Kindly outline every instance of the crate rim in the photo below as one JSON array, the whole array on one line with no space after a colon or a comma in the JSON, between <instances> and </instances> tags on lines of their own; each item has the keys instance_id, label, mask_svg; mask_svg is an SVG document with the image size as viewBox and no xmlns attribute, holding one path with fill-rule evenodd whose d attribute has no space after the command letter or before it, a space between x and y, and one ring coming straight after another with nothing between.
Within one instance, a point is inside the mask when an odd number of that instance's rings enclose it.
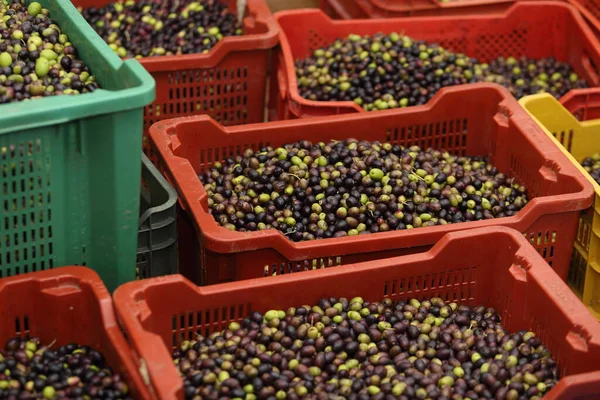
<instances>
[{"instance_id":1,"label":"crate rim","mask_svg":"<svg viewBox=\"0 0 600 400\"><path fill-rule=\"evenodd\" d=\"M521 256L528 261L527 264L531 264L531 259L542 264L547 263L542 257L521 233L511 228L499 226L492 231L485 228L481 228L448 232L428 250L420 253L392 257L342 265L332 268L308 271L298 274L282 274L265 279L261 277L238 281L221 283L205 286L197 286L182 275L178 274L128 282L117 288L113 294L113 298L126 299L130 305L134 305L129 298L124 295L128 293L135 293L129 297L142 299L143 296L137 294L150 287L156 282L182 281L203 295L211 295L215 293L220 293L245 287L267 287L287 282L298 282L309 281L318 276L333 276L351 272L355 270L376 269L370 264L399 265L434 259L449 243L456 240L462 241L482 233L508 237L520 246L514 256ZM568 289L571 299L564 299L574 302L579 310L577 315L589 315L588 311L583 304L579 307L580 300ZM553 293L558 288L550 288ZM563 295L564 291L559 291L558 294ZM597 343L600 347L600 336ZM566 288L567 284L563 282Z\"/></svg>"},{"instance_id":2,"label":"crate rim","mask_svg":"<svg viewBox=\"0 0 600 400\"><path fill-rule=\"evenodd\" d=\"M130 334L134 332L137 339L142 339L153 346L145 346L144 354L147 358L141 360L153 366L161 365L153 372L152 376L159 376L158 371L164 371L170 367L159 362L166 352L161 337L143 328L141 320L152 312L145 301L145 291L156 284L183 284L200 295L209 297L224 293L236 291L251 287L255 289L260 288L267 290L272 286L289 283L301 284L312 281L318 277L328 277L349 274L357 270L388 268L392 266L400 268L404 265L433 260L453 241L462 241L480 234L503 236L509 237L518 247L515 252L515 259L523 260L530 268L523 267L527 274L531 267L546 264L544 260L518 231L502 226L492 232L484 228L466 231L448 232L427 252L339 266L335 268L307 271L301 274L288 274L275 276L269 279L257 278L206 286L197 286L181 275L174 275L130 282L120 286L113 294L115 308L124 329ZM588 322L577 327L595 327L597 322L575 295L553 270L547 269L544 274L550 273L552 282L548 282L548 277L541 278L539 283L546 286L548 297L554 299L568 315L569 319ZM565 383L554 391L556 398L569 389L569 382L579 382L597 379L600 372L593 372L588 374L578 374L559 379ZM169 381L168 385L161 384L160 397L174 399L182 383ZM588 348L593 347L600 349L600 335L587 337ZM541 267L534 267L537 272Z\"/></svg>"},{"instance_id":3,"label":"crate rim","mask_svg":"<svg viewBox=\"0 0 600 400\"><path fill-rule=\"evenodd\" d=\"M87 93L74 96L64 95L50 97L0 105L0 135L11 133L17 130L24 130L60 124L79 119L140 108L152 102L155 97L155 84L154 80L138 61L133 59L123 61L116 55L84 19L69 0L52 0L67 14L77 28L82 31L92 46L103 48L103 55L115 72L124 69L130 69L134 75L141 78L135 87L114 91L99 89L91 93ZM88 65L92 70L94 65Z\"/></svg>"},{"instance_id":4,"label":"crate rim","mask_svg":"<svg viewBox=\"0 0 600 400\"><path fill-rule=\"evenodd\" d=\"M352 25L356 26L369 25L376 23L373 19L341 20L335 20L330 17L322 9L301 9L275 12L274 17L279 27L280 45L281 50L279 56L284 59L277 72L279 78L284 84L279 86L279 94L282 99L288 99L301 106L314 107L343 108L354 112L365 113L364 109L352 101L319 101L306 99L299 94L295 70L295 60L292 54L290 43L279 21L287 16L304 15L307 20L314 18L326 21L328 25L334 26ZM507 18L521 8L548 6L567 9L571 15L581 28L586 39L595 43L600 51L600 43L583 17L573 5L557 1L542 0L544 1L518 1L513 4L505 11L489 15L484 14L464 16L456 15L418 16L385 18L386 23L392 22L400 25L403 21L407 20L435 22L437 20L461 20L465 19L472 20L486 20L492 18ZM592 84L600 84L600 77L596 76L597 81Z\"/></svg>"},{"instance_id":5,"label":"crate rim","mask_svg":"<svg viewBox=\"0 0 600 400\"><path fill-rule=\"evenodd\" d=\"M118 326L115 316L111 315L113 307L110 294L104 284L98 273L90 268L81 266L63 266L63 267L38 271L11 276L0 279L0 290L5 287L16 284L29 281L46 281L59 280L65 277L75 277L81 280L89 283L93 290L94 296L101 303L102 315L106 314L108 323L105 326L111 327Z\"/></svg>"},{"instance_id":6,"label":"crate rim","mask_svg":"<svg viewBox=\"0 0 600 400\"><path fill-rule=\"evenodd\" d=\"M232 232L219 226L210 213L204 211L202 206L196 201L207 193L188 160L177 157L174 152L180 144L175 136L169 137L179 124L212 125L224 135L234 135L239 132L254 130L258 132L262 130L315 125L334 125L339 121L345 121L357 119L376 119L395 114L399 118L403 115L435 108L439 100L447 93L477 90L494 90L501 93L504 98L500 103L513 102L518 105L508 90L497 84L485 83L444 87L425 105L368 113L360 113L271 122L228 127L224 127L208 116L202 115L161 121L151 126L149 134L163 164L173 178L172 182L178 193L180 202L185 210L192 214L196 229L200 229L204 247L212 251L230 254L234 253L271 248L276 250L289 260L295 260L302 251L313 251L314 257L342 256L346 245L351 242L357 244L372 244L372 252L389 248L395 240L408 236L415 237L414 246L426 244L433 237L438 237L442 232L497 226L496 220L470 221L468 227L462 227L458 224L440 225L421 229L385 232L379 232L375 235L365 235L300 242L293 242L285 237L284 234L274 229L252 232ZM575 178L580 188L579 192L552 196L551 200L547 196L534 198L515 216L503 218L504 224L513 227L519 224L531 225L537 219L546 213L553 200L564 200L566 196L571 200L568 207L560 212L577 211L592 205L594 190L571 162L561 165L561 172L565 175ZM528 129L531 136L537 137L539 142L544 142L546 135L520 106L508 117ZM559 158L564 156L560 149L546 141L545 156ZM256 239L270 239L261 241L260 245L255 244Z\"/></svg>"}]
</instances>

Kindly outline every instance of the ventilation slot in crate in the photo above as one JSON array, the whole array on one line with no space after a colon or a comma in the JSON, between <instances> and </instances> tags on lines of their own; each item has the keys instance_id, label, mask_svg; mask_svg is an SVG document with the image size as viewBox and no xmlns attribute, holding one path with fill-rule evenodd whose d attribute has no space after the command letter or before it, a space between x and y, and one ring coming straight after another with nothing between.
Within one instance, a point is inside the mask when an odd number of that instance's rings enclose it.
<instances>
[{"instance_id":1,"label":"ventilation slot in crate","mask_svg":"<svg viewBox=\"0 0 600 400\"><path fill-rule=\"evenodd\" d=\"M49 143L40 139L34 139L0 146L0 174L2 185L0 194L2 199L0 206L0 277L4 277L51 268L54 262L52 230L52 222L49 167Z\"/></svg>"},{"instance_id":2,"label":"ventilation slot in crate","mask_svg":"<svg viewBox=\"0 0 600 400\"><path fill-rule=\"evenodd\" d=\"M14 331L16 337L25 338L29 337L30 329L29 317L26 315L18 317L15 318L15 333Z\"/></svg>"},{"instance_id":3,"label":"ventilation slot in crate","mask_svg":"<svg viewBox=\"0 0 600 400\"><path fill-rule=\"evenodd\" d=\"M243 154L246 149L251 149L255 152L258 152L265 148L270 146L270 142L259 142L257 143L253 143L242 145L204 149L200 149L200 167L198 173L203 172L213 166L215 162L221 162L228 158L234 158Z\"/></svg>"},{"instance_id":4,"label":"ventilation slot in crate","mask_svg":"<svg viewBox=\"0 0 600 400\"><path fill-rule=\"evenodd\" d=\"M278 263L264 266L264 276L274 276L299 272L308 271L332 267L338 266L342 265L342 257L331 257L329 258L321 258L296 262Z\"/></svg>"},{"instance_id":5,"label":"ventilation slot in crate","mask_svg":"<svg viewBox=\"0 0 600 400\"><path fill-rule=\"evenodd\" d=\"M557 235L556 231L546 231L544 232L530 233L523 235L528 239L530 243L543 258L547 261L550 266L552 266L553 260L555 253L555 244L557 241Z\"/></svg>"},{"instance_id":6,"label":"ventilation slot in crate","mask_svg":"<svg viewBox=\"0 0 600 400\"><path fill-rule=\"evenodd\" d=\"M523 27L501 34L480 35L475 41L475 45L476 51L471 56L479 59L483 61L489 61L496 58L498 54L510 55L514 57L521 57L525 55L528 47L527 42L528 33L527 28Z\"/></svg>"},{"instance_id":7,"label":"ventilation slot in crate","mask_svg":"<svg viewBox=\"0 0 600 400\"><path fill-rule=\"evenodd\" d=\"M457 119L453 120L447 120L436 123L421 125L405 126L388 130L386 134L386 141L395 144L405 147L416 145L423 149L430 148L445 150L452 154L463 156L466 155L468 130L467 125L467 119Z\"/></svg>"},{"instance_id":8,"label":"ventilation slot in crate","mask_svg":"<svg viewBox=\"0 0 600 400\"><path fill-rule=\"evenodd\" d=\"M389 297L396 301L412 298L424 298L439 297L446 301L455 302L469 302L475 298L476 276L477 267L470 267L462 269L417 276L406 278L388 281L384 284L383 293L384 297Z\"/></svg>"},{"instance_id":9,"label":"ventilation slot in crate","mask_svg":"<svg viewBox=\"0 0 600 400\"><path fill-rule=\"evenodd\" d=\"M455 38L445 39L439 41L440 46L446 49L451 50L455 53L462 53L464 54L467 50L467 40L463 37L459 38Z\"/></svg>"},{"instance_id":10,"label":"ventilation slot in crate","mask_svg":"<svg viewBox=\"0 0 600 400\"><path fill-rule=\"evenodd\" d=\"M313 52L315 50L328 45L328 42L320 36L318 32L312 29L309 29L308 31L309 51Z\"/></svg>"},{"instance_id":11,"label":"ventilation slot in crate","mask_svg":"<svg viewBox=\"0 0 600 400\"><path fill-rule=\"evenodd\" d=\"M192 312L187 312L177 315L172 316L172 346L176 347L186 340L193 340L201 336L207 336L216 331L220 331L226 329L230 322L236 321L240 321L249 315L252 309L250 304L240 304Z\"/></svg>"},{"instance_id":12,"label":"ventilation slot in crate","mask_svg":"<svg viewBox=\"0 0 600 400\"><path fill-rule=\"evenodd\" d=\"M583 293L584 289L584 285L586 277L586 272L587 260L585 256L580 253L578 249L574 248L572 253L571 262L568 274L567 282L571 287L580 297Z\"/></svg>"},{"instance_id":13,"label":"ventilation slot in crate","mask_svg":"<svg viewBox=\"0 0 600 400\"><path fill-rule=\"evenodd\" d=\"M592 230L592 223L591 216L584 213L582 213L579 220L576 239L577 243L583 248L587 251L589 251L590 242L593 233Z\"/></svg>"},{"instance_id":14,"label":"ventilation slot in crate","mask_svg":"<svg viewBox=\"0 0 600 400\"><path fill-rule=\"evenodd\" d=\"M571 152L572 148L572 144L574 139L574 132L572 129L567 131L553 132L553 136L567 149L567 151Z\"/></svg>"},{"instance_id":15,"label":"ventilation slot in crate","mask_svg":"<svg viewBox=\"0 0 600 400\"><path fill-rule=\"evenodd\" d=\"M151 262L151 252L137 254L136 267L136 279L145 279L151 277L151 271L148 270L148 267Z\"/></svg>"}]
</instances>

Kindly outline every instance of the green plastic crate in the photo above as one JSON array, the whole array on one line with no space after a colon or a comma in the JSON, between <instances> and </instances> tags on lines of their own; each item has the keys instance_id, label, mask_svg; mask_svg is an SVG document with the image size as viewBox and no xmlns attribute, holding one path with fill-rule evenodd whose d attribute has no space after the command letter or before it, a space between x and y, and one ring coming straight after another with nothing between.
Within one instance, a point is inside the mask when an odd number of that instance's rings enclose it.
<instances>
[{"instance_id":1,"label":"green plastic crate","mask_svg":"<svg viewBox=\"0 0 600 400\"><path fill-rule=\"evenodd\" d=\"M90 68L103 89L77 96L58 96L0 106L0 277L9 276L67 265L87 265L98 272L110 291L125 282L135 279L135 273L141 177L141 146L143 123L143 108L154 100L154 81L138 62L133 60L122 61L87 24L69 0L38 0L51 14L79 51L79 56Z\"/></svg>"}]
</instances>

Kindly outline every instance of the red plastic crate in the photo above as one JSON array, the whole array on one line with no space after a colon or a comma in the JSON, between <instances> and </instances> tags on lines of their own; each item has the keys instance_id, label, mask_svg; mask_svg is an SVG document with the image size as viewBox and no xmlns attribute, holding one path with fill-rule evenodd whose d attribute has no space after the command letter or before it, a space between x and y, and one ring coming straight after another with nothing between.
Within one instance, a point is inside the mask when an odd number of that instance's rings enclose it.
<instances>
[{"instance_id":1,"label":"red plastic crate","mask_svg":"<svg viewBox=\"0 0 600 400\"><path fill-rule=\"evenodd\" d=\"M579 121L584 121L600 119L600 88L594 88L590 89L581 89L572 91L561 99L561 104L573 114Z\"/></svg>"},{"instance_id":2,"label":"red plastic crate","mask_svg":"<svg viewBox=\"0 0 600 400\"><path fill-rule=\"evenodd\" d=\"M387 18L414 16L457 15L488 14L506 10L515 0L466 0L443 2L436 0L398 0L394 1L384 0L320 0L320 7L326 14L335 19Z\"/></svg>"},{"instance_id":3,"label":"red plastic crate","mask_svg":"<svg viewBox=\"0 0 600 400\"><path fill-rule=\"evenodd\" d=\"M600 372L585 374L596 369L600 360L600 325L569 289L517 231L503 228L493 230L481 229L450 233L427 253L343 266L338 268L265 279L258 279L199 288L181 276L172 276L128 283L118 288L114 295L115 306L123 327L139 357L146 362L153 388L162 400L183 398L182 382L172 362L170 350L184 340L192 340L197 333L204 335L227 328L230 321L240 321L252 311L264 312L274 308L284 309L303 304L316 304L322 297L348 297L361 296L368 301L378 301L385 297L398 301L413 298L423 299L437 296L469 305L484 305L496 308L508 330L533 330L552 353L560 368L562 379L544 398L550 400L598 399L600 395Z\"/></svg>"},{"instance_id":4,"label":"red plastic crate","mask_svg":"<svg viewBox=\"0 0 600 400\"><path fill-rule=\"evenodd\" d=\"M506 89L494 84L482 83L445 88L427 105L379 112L248 125L225 128L205 116L162 121L150 129L150 136L168 178L178 192L181 203L190 216L191 222L178 224L183 230L178 237L196 237L197 248L192 256L180 254L182 273L199 284L211 284L307 270L419 252L434 244L447 232L479 227L506 226L514 228L525 234L561 277L566 279L579 212L592 204L593 187L551 141L519 105ZM363 140L387 142L404 146L415 145L438 148L460 155L487 155L500 171L514 177L528 188L530 196L535 198L516 216L499 219L297 243L289 240L279 231L233 232L219 226L208 210L206 193L197 175L227 157L239 155L247 148L257 150L265 146L277 146L305 139L314 142L352 138Z\"/></svg>"},{"instance_id":5,"label":"red plastic crate","mask_svg":"<svg viewBox=\"0 0 600 400\"><path fill-rule=\"evenodd\" d=\"M313 101L302 98L298 92L294 61L309 56L315 50L351 33L364 35L380 32L389 33L393 31L401 32L416 39L437 43L446 48L486 61L502 56L541 58L551 56L572 65L579 76L585 78L591 86L597 86L600 82L600 44L575 8L565 3L541 1L515 3L506 12L490 15L453 16L398 18L379 20L333 21L320 10L303 10L280 12L275 17L280 27L281 50L275 60L277 74L273 74L269 113L271 119L288 119L304 117L363 112L362 108L353 102Z\"/></svg>"},{"instance_id":6,"label":"red plastic crate","mask_svg":"<svg viewBox=\"0 0 600 400\"><path fill-rule=\"evenodd\" d=\"M199 114L208 114L225 125L232 125L259 122L264 121L264 112L266 101L266 85L272 49L278 44L278 30L269 8L265 0L247 0L243 26L245 35L239 36L225 37L207 53L176 56L150 57L140 59L141 64L150 72L156 82L156 101L144 109L144 132L146 137L149 128L153 123L164 119ZM115 0L71 0L75 6L84 8L105 6ZM237 13L237 0L223 0L232 12Z\"/></svg>"},{"instance_id":7,"label":"red plastic crate","mask_svg":"<svg viewBox=\"0 0 600 400\"><path fill-rule=\"evenodd\" d=\"M6 341L15 337L39 337L42 343L48 345L54 342L56 347L68 344L73 342L95 348L104 355L110 367L123 376L134 396L139 399L149 399L152 390L145 384L141 374L132 359L131 350L117 323L110 294L95 271L82 267L63 267L56 269L26 274L0 279L0 345L3 346Z\"/></svg>"}]
</instances>

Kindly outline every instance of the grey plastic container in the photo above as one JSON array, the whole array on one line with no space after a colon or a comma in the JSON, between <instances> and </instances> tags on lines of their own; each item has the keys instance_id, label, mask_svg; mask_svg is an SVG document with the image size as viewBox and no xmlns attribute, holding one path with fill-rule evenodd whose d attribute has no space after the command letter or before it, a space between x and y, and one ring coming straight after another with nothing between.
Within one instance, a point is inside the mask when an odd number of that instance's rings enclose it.
<instances>
[{"instance_id":1,"label":"grey plastic container","mask_svg":"<svg viewBox=\"0 0 600 400\"><path fill-rule=\"evenodd\" d=\"M148 158L142 153L142 183L140 201L140 212L136 269L138 279L174 274L178 272L176 205L177 205L177 193Z\"/></svg>"}]
</instances>

